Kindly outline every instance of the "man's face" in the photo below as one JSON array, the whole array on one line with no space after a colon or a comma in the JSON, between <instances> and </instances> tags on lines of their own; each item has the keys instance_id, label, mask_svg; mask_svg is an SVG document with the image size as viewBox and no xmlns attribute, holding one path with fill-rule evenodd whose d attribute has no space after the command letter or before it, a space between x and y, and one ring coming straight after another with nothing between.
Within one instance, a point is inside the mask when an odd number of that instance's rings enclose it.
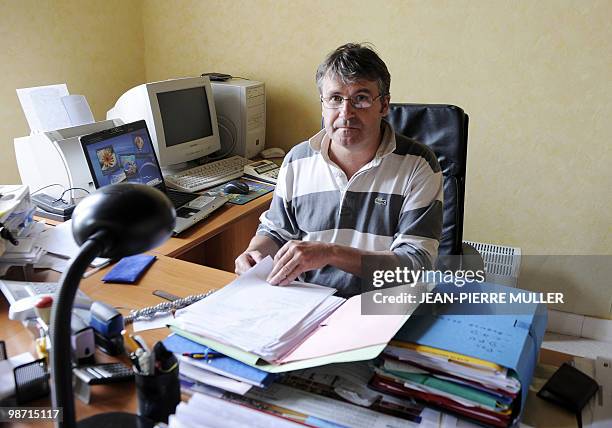
<instances>
[{"instance_id":1,"label":"man's face","mask_svg":"<svg viewBox=\"0 0 612 428\"><path fill-rule=\"evenodd\" d=\"M377 83L373 81L361 80L346 84L334 76L326 76L323 80L321 88L322 97L326 98L331 96L338 95L344 98L350 98L359 95L368 95L375 99L371 107L364 109L358 109L352 106L351 101L345 100L339 108L333 109L322 106L322 112L325 130L335 144L348 148L364 148L370 145L378 145L381 120L388 113L389 105L389 96L377 97L380 95Z\"/></svg>"}]
</instances>

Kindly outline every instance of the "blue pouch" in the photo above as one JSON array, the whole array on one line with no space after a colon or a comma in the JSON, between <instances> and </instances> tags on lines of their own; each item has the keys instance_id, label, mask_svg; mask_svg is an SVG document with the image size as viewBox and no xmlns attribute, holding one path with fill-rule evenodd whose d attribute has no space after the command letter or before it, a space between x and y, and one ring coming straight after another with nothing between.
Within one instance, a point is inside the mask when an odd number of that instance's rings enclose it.
<instances>
[{"instance_id":1,"label":"blue pouch","mask_svg":"<svg viewBox=\"0 0 612 428\"><path fill-rule=\"evenodd\" d=\"M122 258L102 279L104 282L123 283L132 284L136 283L156 259L156 256L142 254L131 256Z\"/></svg>"}]
</instances>

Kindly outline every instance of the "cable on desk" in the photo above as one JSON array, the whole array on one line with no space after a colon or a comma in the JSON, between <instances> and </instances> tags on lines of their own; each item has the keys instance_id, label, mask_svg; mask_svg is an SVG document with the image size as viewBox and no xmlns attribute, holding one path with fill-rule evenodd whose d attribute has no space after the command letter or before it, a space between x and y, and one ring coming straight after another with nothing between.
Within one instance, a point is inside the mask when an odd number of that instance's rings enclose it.
<instances>
[{"instance_id":1,"label":"cable on desk","mask_svg":"<svg viewBox=\"0 0 612 428\"><path fill-rule=\"evenodd\" d=\"M146 320L154 318L157 314L170 312L190 305L211 295L217 289L212 289L205 293L190 296L170 302L165 302L152 306L136 310L132 310L129 315L124 318L124 322L126 325L132 323L137 320Z\"/></svg>"},{"instance_id":2,"label":"cable on desk","mask_svg":"<svg viewBox=\"0 0 612 428\"><path fill-rule=\"evenodd\" d=\"M53 183L55 184L50 184L42 187L30 193L30 196L38 192L47 188L55 186L59 186L63 187L63 185L59 183Z\"/></svg>"},{"instance_id":3,"label":"cable on desk","mask_svg":"<svg viewBox=\"0 0 612 428\"><path fill-rule=\"evenodd\" d=\"M86 189L79 187L71 187L69 188L64 190L60 197L55 200L54 202L56 202L62 200L63 200L63 196L69 191L74 190L81 190L87 193L88 194L90 194L90 192Z\"/></svg>"}]
</instances>

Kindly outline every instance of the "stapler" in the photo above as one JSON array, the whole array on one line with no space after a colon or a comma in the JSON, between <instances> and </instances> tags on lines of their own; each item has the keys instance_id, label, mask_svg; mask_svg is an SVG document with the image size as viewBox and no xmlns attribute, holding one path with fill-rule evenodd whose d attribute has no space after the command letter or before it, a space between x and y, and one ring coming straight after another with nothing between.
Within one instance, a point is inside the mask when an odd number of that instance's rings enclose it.
<instances>
[{"instance_id":1,"label":"stapler","mask_svg":"<svg viewBox=\"0 0 612 428\"><path fill-rule=\"evenodd\" d=\"M121 332L124 328L124 323L123 316L113 307L102 302L95 301L91 306L90 326L94 329L96 345L104 352L110 355L118 355L124 353L123 339Z\"/></svg>"}]
</instances>

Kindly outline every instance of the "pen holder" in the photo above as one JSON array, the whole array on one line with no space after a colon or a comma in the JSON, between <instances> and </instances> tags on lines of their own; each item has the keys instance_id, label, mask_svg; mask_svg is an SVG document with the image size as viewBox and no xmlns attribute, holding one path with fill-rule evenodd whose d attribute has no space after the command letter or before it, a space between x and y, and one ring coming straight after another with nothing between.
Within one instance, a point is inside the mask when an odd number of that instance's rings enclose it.
<instances>
[{"instance_id":1,"label":"pen holder","mask_svg":"<svg viewBox=\"0 0 612 428\"><path fill-rule=\"evenodd\" d=\"M181 397L180 392L179 371L177 366L171 372L155 375L143 375L136 372L135 379L138 401L138 415L146 417L156 422L163 422L167 423L169 415L174 413L176 407L180 401Z\"/></svg>"}]
</instances>

